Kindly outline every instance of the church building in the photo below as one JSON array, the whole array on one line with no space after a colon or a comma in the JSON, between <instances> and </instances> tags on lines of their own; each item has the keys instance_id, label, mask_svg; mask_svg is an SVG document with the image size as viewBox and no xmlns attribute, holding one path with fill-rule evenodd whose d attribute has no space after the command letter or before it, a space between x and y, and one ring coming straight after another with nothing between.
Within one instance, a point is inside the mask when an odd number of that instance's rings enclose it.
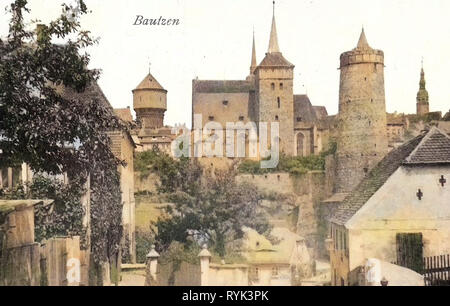
<instances>
[{"instance_id":1,"label":"church building","mask_svg":"<svg viewBox=\"0 0 450 306\"><path fill-rule=\"evenodd\" d=\"M294 65L283 56L278 40L275 13L273 15L268 48L263 60L257 65L254 36L252 49L250 71L245 80L192 80L192 119L196 115L201 115L203 129L208 122L217 122L225 129L227 122L242 122L244 125L253 121L257 126L262 122L266 122L269 127L273 121L279 124L279 152L291 156L305 156L319 153L326 145L328 131L317 123L328 116L327 111L324 106L313 106L307 95L298 95L293 93L294 81Z\"/></svg>"}]
</instances>

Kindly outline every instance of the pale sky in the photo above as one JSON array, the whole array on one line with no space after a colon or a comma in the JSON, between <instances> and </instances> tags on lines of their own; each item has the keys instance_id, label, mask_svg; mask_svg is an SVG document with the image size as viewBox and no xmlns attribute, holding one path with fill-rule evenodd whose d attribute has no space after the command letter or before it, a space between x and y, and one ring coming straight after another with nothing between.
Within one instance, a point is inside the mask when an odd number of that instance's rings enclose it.
<instances>
[{"instance_id":1,"label":"pale sky","mask_svg":"<svg viewBox=\"0 0 450 306\"><path fill-rule=\"evenodd\" d=\"M272 0L103 0L85 0L92 13L82 19L82 27L100 38L100 43L90 50L92 57L91 68L103 69L99 83L114 108L132 106L132 91L148 72L150 60L152 73L168 92L168 107L164 124L186 123L190 127L192 98L191 93L192 79L245 79L249 70L253 26L255 30L257 60L259 64L267 50L272 14ZM336 114L338 107L339 73L339 54L355 47L363 24L370 45L374 48L383 50L385 54L385 82L387 111L414 113L420 73L421 61L423 56L428 91L430 96L430 110L446 112L450 109L450 0L319 0L315 1L289 0L277 0L276 5L276 17L280 49L285 57L296 66L294 72L294 93L301 94L307 92L313 104L326 106L329 114ZM47 22L59 14L61 0L29 0L32 15L28 19L40 19ZM180 26L133 26L137 14L150 18L180 18ZM2 10L11 0L0 0L0 35L5 36L8 28L8 20Z\"/></svg>"}]
</instances>

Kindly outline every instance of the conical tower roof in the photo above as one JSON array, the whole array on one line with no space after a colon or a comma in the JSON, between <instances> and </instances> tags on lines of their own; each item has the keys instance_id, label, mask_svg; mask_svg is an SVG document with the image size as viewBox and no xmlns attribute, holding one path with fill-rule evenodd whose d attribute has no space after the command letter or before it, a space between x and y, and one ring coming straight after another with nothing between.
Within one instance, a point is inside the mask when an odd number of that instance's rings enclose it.
<instances>
[{"instance_id":1,"label":"conical tower roof","mask_svg":"<svg viewBox=\"0 0 450 306\"><path fill-rule=\"evenodd\" d=\"M256 69L257 64L256 57L255 39L254 33L253 31L252 53L251 62L250 70L250 74L253 74L255 69Z\"/></svg>"},{"instance_id":2,"label":"conical tower roof","mask_svg":"<svg viewBox=\"0 0 450 306\"><path fill-rule=\"evenodd\" d=\"M259 65L259 67L292 67L293 69L294 65L285 59L282 54L279 47L276 27L275 14L273 9L273 14L271 30L269 44L268 52L266 54L264 58ZM275 2L272 3L275 5Z\"/></svg>"},{"instance_id":3,"label":"conical tower roof","mask_svg":"<svg viewBox=\"0 0 450 306\"><path fill-rule=\"evenodd\" d=\"M368 43L367 40L364 30L364 28L362 28L362 29L358 43L356 49L371 49L371 48Z\"/></svg>"},{"instance_id":4,"label":"conical tower roof","mask_svg":"<svg viewBox=\"0 0 450 306\"><path fill-rule=\"evenodd\" d=\"M268 53L279 53L280 51L279 45L278 44L278 40L276 27L275 14L273 13L272 23L270 37L268 51Z\"/></svg>"},{"instance_id":5,"label":"conical tower roof","mask_svg":"<svg viewBox=\"0 0 450 306\"><path fill-rule=\"evenodd\" d=\"M143 90L147 89L154 90L165 90L161 85L154 77L150 72L148 74L139 84L134 90Z\"/></svg>"}]
</instances>

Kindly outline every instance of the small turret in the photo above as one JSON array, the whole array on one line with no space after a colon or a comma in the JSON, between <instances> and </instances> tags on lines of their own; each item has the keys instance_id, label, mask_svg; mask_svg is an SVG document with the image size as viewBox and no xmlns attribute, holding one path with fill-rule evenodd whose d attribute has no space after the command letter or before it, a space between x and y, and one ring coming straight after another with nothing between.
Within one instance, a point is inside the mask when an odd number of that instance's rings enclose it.
<instances>
[{"instance_id":1,"label":"small turret","mask_svg":"<svg viewBox=\"0 0 450 306\"><path fill-rule=\"evenodd\" d=\"M158 128L163 127L164 114L167 108L167 92L153 76L150 72L148 74L134 90L132 90L133 96L133 105L138 121L141 122L143 128Z\"/></svg>"}]
</instances>

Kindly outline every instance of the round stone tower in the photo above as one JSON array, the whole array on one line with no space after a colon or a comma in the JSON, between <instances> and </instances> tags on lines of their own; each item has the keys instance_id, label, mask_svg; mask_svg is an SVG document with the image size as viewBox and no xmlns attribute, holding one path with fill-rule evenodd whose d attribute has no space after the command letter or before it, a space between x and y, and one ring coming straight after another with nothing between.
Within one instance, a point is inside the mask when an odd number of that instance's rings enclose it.
<instances>
[{"instance_id":1,"label":"round stone tower","mask_svg":"<svg viewBox=\"0 0 450 306\"><path fill-rule=\"evenodd\" d=\"M159 128L164 126L164 114L167 108L167 92L150 73L149 73L139 85L132 91L133 95L133 106L136 113L137 120L142 123L142 128L150 129Z\"/></svg>"},{"instance_id":2,"label":"round stone tower","mask_svg":"<svg viewBox=\"0 0 450 306\"><path fill-rule=\"evenodd\" d=\"M337 172L335 192L350 192L364 177L385 155L388 149L386 126L386 115L384 81L384 51L372 49L368 43L363 29L357 47L351 51L345 52L340 56L340 81L338 121L339 127L337 145Z\"/></svg>"}]
</instances>

